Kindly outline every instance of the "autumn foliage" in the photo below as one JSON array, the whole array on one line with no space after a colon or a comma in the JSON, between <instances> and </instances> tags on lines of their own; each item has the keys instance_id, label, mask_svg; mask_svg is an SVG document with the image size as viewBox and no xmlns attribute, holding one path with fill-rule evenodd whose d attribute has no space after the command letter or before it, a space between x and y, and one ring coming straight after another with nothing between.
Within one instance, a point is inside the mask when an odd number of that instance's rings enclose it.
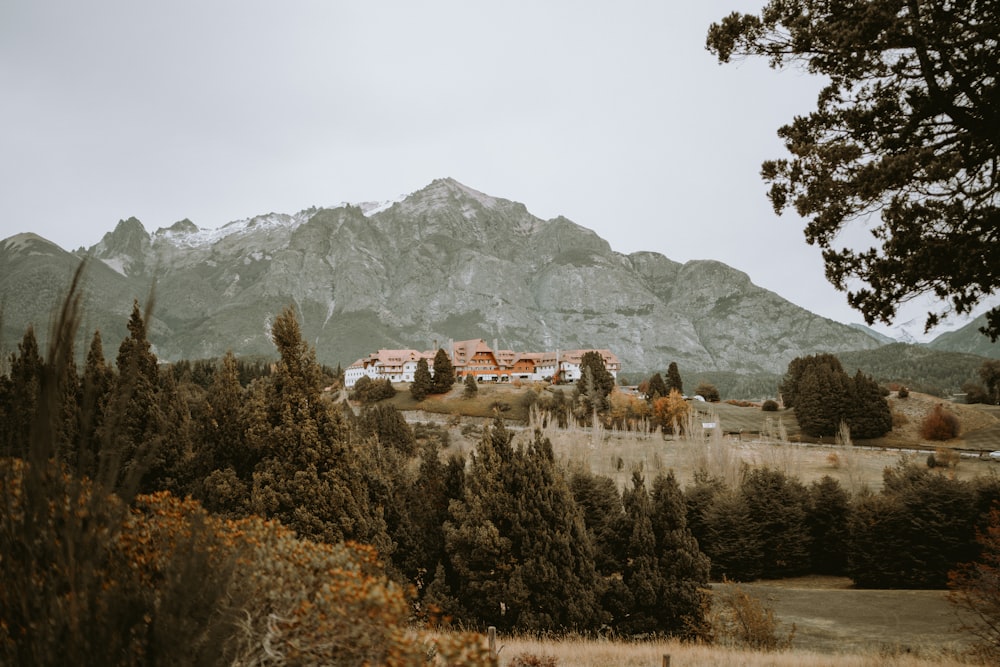
<instances>
[{"instance_id":1,"label":"autumn foliage","mask_svg":"<svg viewBox=\"0 0 1000 667\"><path fill-rule=\"evenodd\" d=\"M952 413L945 410L942 405L938 404L933 409L922 422L920 430L920 436L926 440L941 441L949 440L958 436L960 431L960 426L958 418Z\"/></svg>"}]
</instances>

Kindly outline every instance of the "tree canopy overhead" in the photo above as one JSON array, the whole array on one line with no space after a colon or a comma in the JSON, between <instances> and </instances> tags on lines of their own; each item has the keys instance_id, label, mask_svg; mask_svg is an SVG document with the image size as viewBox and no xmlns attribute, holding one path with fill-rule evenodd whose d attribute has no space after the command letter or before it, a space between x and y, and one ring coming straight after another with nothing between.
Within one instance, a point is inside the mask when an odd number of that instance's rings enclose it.
<instances>
[{"instance_id":1,"label":"tree canopy overhead","mask_svg":"<svg viewBox=\"0 0 1000 667\"><path fill-rule=\"evenodd\" d=\"M706 47L724 64L735 57L764 56L775 69L794 63L829 80L818 96L816 109L777 130L792 157L766 161L760 170L776 213L792 206L806 221L806 240L822 248L828 280L848 295L848 301L870 323L892 320L900 303L930 293L945 303L926 318L928 330L946 315L967 313L1000 288L1000 3L990 0L880 0L837 2L829 0L770 0L757 15L734 12L709 28ZM861 249L837 247L836 235L853 221L872 224L873 246ZM983 332L995 340L1000 334L1000 306L989 311Z\"/></svg>"}]
</instances>

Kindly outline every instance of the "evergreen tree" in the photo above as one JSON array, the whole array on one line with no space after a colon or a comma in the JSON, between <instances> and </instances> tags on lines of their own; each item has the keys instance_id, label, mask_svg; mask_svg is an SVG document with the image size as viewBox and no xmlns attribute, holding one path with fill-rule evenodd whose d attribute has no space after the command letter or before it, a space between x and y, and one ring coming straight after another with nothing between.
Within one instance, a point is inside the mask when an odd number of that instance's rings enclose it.
<instances>
[{"instance_id":1,"label":"evergreen tree","mask_svg":"<svg viewBox=\"0 0 1000 667\"><path fill-rule=\"evenodd\" d=\"M353 441L350 423L322 395L321 373L314 351L303 339L294 310L287 307L272 325L272 339L280 355L275 371L263 385L263 404L248 427L250 445L261 452L261 460L254 473L250 504L253 511L265 517L278 519L304 537L330 543L351 539L375 545L385 557L391 553L383 512L371 504L370 486L377 471L372 469L371 453Z\"/></svg>"},{"instance_id":2,"label":"evergreen tree","mask_svg":"<svg viewBox=\"0 0 1000 667\"><path fill-rule=\"evenodd\" d=\"M16 354L11 354L9 361L10 370L4 405L6 409L0 424L2 456L25 457L32 425L36 415L39 391L43 365L33 327L29 326L24 333Z\"/></svg>"},{"instance_id":3,"label":"evergreen tree","mask_svg":"<svg viewBox=\"0 0 1000 667\"><path fill-rule=\"evenodd\" d=\"M790 362L785 375L779 386L779 392L786 408L794 408L798 406L799 388L803 374L809 369L816 366L827 365L833 372L844 373L843 368L838 358L828 352L815 355L795 358Z\"/></svg>"},{"instance_id":4,"label":"evergreen tree","mask_svg":"<svg viewBox=\"0 0 1000 667\"><path fill-rule=\"evenodd\" d=\"M707 518L709 510L717 495L729 491L727 485L720 479L711 476L704 470L699 470L694 473L693 483L684 491L687 525L703 550L708 553L706 546L709 540Z\"/></svg>"},{"instance_id":5,"label":"evergreen tree","mask_svg":"<svg viewBox=\"0 0 1000 667\"><path fill-rule=\"evenodd\" d=\"M659 568L656 547L656 537L653 531L650 500L641 472L633 469L630 488L626 487L621 496L625 512L625 526L627 537L622 577L629 594L628 604L629 612L628 617L616 619L618 629L625 634L638 634L655 633L658 629L657 613L661 602L661 593L667 585Z\"/></svg>"},{"instance_id":6,"label":"evergreen tree","mask_svg":"<svg viewBox=\"0 0 1000 667\"><path fill-rule=\"evenodd\" d=\"M431 393L437 394L446 393L450 391L455 382L455 371L451 360L447 352L443 349L439 348L435 356L433 363L433 373Z\"/></svg>"},{"instance_id":7,"label":"evergreen tree","mask_svg":"<svg viewBox=\"0 0 1000 667\"><path fill-rule=\"evenodd\" d=\"M420 358L417 363L413 381L410 387L410 393L412 398L417 401L423 401L433 388L433 381L426 359Z\"/></svg>"},{"instance_id":8,"label":"evergreen tree","mask_svg":"<svg viewBox=\"0 0 1000 667\"><path fill-rule=\"evenodd\" d=\"M666 397L669 392L667 385L664 381L662 376L657 371L650 379L648 383L647 399L651 401L651 402L658 398Z\"/></svg>"},{"instance_id":9,"label":"evergreen tree","mask_svg":"<svg viewBox=\"0 0 1000 667\"><path fill-rule=\"evenodd\" d=\"M465 376L464 385L464 389L463 396L468 399L475 397L478 392L478 383L475 376L471 374Z\"/></svg>"},{"instance_id":10,"label":"evergreen tree","mask_svg":"<svg viewBox=\"0 0 1000 667\"><path fill-rule=\"evenodd\" d=\"M769 468L753 468L746 473L740 487L740 492L748 508L755 532L759 537L761 555L760 576L772 579L798 575L809 570L810 535L807 523L808 492L798 480L790 478L781 471Z\"/></svg>"},{"instance_id":11,"label":"evergreen tree","mask_svg":"<svg viewBox=\"0 0 1000 667\"><path fill-rule=\"evenodd\" d=\"M165 401L161 401L158 361L147 338L145 319L139 309L138 301L134 301L131 315L127 324L128 334L120 344L116 360L117 371L116 382L111 399L114 403L115 422L103 424L105 430L111 432L111 443L116 456L124 463L123 478L139 480L141 493L163 489L163 484L169 484L169 456L176 452L166 446L167 439L175 436L176 425L170 422L164 411Z\"/></svg>"},{"instance_id":12,"label":"evergreen tree","mask_svg":"<svg viewBox=\"0 0 1000 667\"><path fill-rule=\"evenodd\" d=\"M391 536L397 547L392 556L392 562L407 580L414 583L420 593L424 593L439 567L443 567L445 558L444 523L448 518L448 507L451 500L458 500L459 496L449 495L448 468L440 459L438 443L426 442L419 451L419 467L413 481L401 488L402 500L401 505L405 510ZM444 584L446 580L441 569L442 579L439 585Z\"/></svg>"},{"instance_id":13,"label":"evergreen tree","mask_svg":"<svg viewBox=\"0 0 1000 667\"><path fill-rule=\"evenodd\" d=\"M879 437L892 429L891 412L882 390L875 381L859 372L852 378L847 375L838 359L829 353L794 359L790 364L781 386L781 391L787 406L795 408L797 421L806 434L817 437L831 436L837 433L842 422L847 424L854 436L860 438Z\"/></svg>"},{"instance_id":14,"label":"evergreen tree","mask_svg":"<svg viewBox=\"0 0 1000 667\"><path fill-rule=\"evenodd\" d=\"M516 465L515 479L520 491L514 494L517 520L512 527L512 539L518 563L511 575L510 586L511 609L516 615L518 627L531 631L558 629L585 631L599 627L603 620L599 606L600 586L594 563L592 545L586 530L582 514L574 501L567 482L556 465L550 441L536 430L533 439L526 448L517 450L514 461Z\"/></svg>"},{"instance_id":15,"label":"evergreen tree","mask_svg":"<svg viewBox=\"0 0 1000 667\"><path fill-rule=\"evenodd\" d=\"M508 580L516 562L511 539L513 496L513 457L512 436L498 415L490 427L484 429L483 436L470 456L461 500L450 505L449 519L444 526L447 553L453 576L451 591L463 607L444 610L473 623L491 624L506 629L516 626L516 619L506 616Z\"/></svg>"},{"instance_id":16,"label":"evergreen tree","mask_svg":"<svg viewBox=\"0 0 1000 667\"><path fill-rule=\"evenodd\" d=\"M249 485L258 458L257 453L252 451L247 440L244 412L247 406L247 391L240 385L238 363L232 351L227 351L218 369L213 375L205 401L205 410L199 423L199 438L200 468L203 475L207 475L216 470L223 471L230 468L237 478Z\"/></svg>"},{"instance_id":17,"label":"evergreen tree","mask_svg":"<svg viewBox=\"0 0 1000 667\"><path fill-rule=\"evenodd\" d=\"M862 498L855 506L850 525L849 574L859 587L894 588L943 588L947 582L948 573L960 563L969 562L975 559L978 547L975 542L976 526L982 519L977 511L979 499L975 488L967 482L949 478L907 461L883 471L883 491L876 496L870 495Z\"/></svg>"},{"instance_id":18,"label":"evergreen tree","mask_svg":"<svg viewBox=\"0 0 1000 667\"><path fill-rule=\"evenodd\" d=\"M711 560L712 579L728 578L737 581L751 581L760 577L763 571L764 545L758 524L755 520L745 494L736 491L724 490L714 495L703 515L705 538L698 543Z\"/></svg>"},{"instance_id":19,"label":"evergreen tree","mask_svg":"<svg viewBox=\"0 0 1000 667\"><path fill-rule=\"evenodd\" d=\"M412 429L406 421L402 413L393 406L380 404L371 406L365 406L361 413L358 425L363 437L376 436L380 443L391 448L404 457L411 457L416 452L416 440Z\"/></svg>"},{"instance_id":20,"label":"evergreen tree","mask_svg":"<svg viewBox=\"0 0 1000 667\"><path fill-rule=\"evenodd\" d=\"M595 405L599 403L606 406L607 398L615 386L614 376L607 369L602 355L596 351L586 351L581 357L580 365L581 377L586 370L590 370L593 386L591 403Z\"/></svg>"},{"instance_id":21,"label":"evergreen tree","mask_svg":"<svg viewBox=\"0 0 1000 667\"><path fill-rule=\"evenodd\" d=\"M861 439L880 437L892 429L892 417L891 410L880 385L871 378L863 374L859 369L852 380L851 410L847 420L852 436Z\"/></svg>"},{"instance_id":22,"label":"evergreen tree","mask_svg":"<svg viewBox=\"0 0 1000 667\"><path fill-rule=\"evenodd\" d=\"M683 395L683 384L677 363L672 361L668 366L666 384L667 392L662 395L666 396L669 391L674 390Z\"/></svg>"},{"instance_id":23,"label":"evergreen tree","mask_svg":"<svg viewBox=\"0 0 1000 667\"><path fill-rule=\"evenodd\" d=\"M621 571L625 555L619 530L623 516L622 500L614 481L610 477L594 475L588 468L582 468L574 471L570 479L570 487L575 501L580 508L594 549L595 566L599 574L606 577L616 574Z\"/></svg>"},{"instance_id":24,"label":"evergreen tree","mask_svg":"<svg viewBox=\"0 0 1000 667\"><path fill-rule=\"evenodd\" d=\"M850 497L837 480L825 475L821 480L814 481L810 486L806 522L809 528L810 540L810 559L812 572L827 575L842 575L845 571L847 559L848 525L851 510Z\"/></svg>"},{"instance_id":25,"label":"evergreen tree","mask_svg":"<svg viewBox=\"0 0 1000 667\"><path fill-rule=\"evenodd\" d=\"M102 339L99 331L95 331L87 355L82 380L82 388L80 406L80 422L78 430L77 460L76 465L82 475L94 477L97 473L101 451L100 436L105 417L105 412L109 406L112 390L116 383L114 369L109 366L104 355Z\"/></svg>"},{"instance_id":26,"label":"evergreen tree","mask_svg":"<svg viewBox=\"0 0 1000 667\"><path fill-rule=\"evenodd\" d=\"M664 583L657 612L657 631L673 634L683 633L687 628L699 626L703 620L710 569L710 560L700 549L698 543L687 526L685 498L671 470L666 476L659 474L653 483L651 493L651 522L656 540L659 570Z\"/></svg>"},{"instance_id":27,"label":"evergreen tree","mask_svg":"<svg viewBox=\"0 0 1000 667\"><path fill-rule=\"evenodd\" d=\"M527 448L513 449L511 435L498 415L486 431L471 457L462 500L451 504L449 521L445 525L446 548L454 576L453 595L466 606L461 612L467 622L495 625L505 629L591 629L599 625L598 586L591 545L582 516L553 458L551 444L538 433Z\"/></svg>"}]
</instances>

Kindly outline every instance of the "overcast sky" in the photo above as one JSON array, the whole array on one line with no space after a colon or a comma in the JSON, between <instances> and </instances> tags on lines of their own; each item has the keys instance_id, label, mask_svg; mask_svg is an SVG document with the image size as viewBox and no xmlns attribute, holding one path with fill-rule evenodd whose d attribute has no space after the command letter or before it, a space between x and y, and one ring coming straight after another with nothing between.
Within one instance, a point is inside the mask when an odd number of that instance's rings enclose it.
<instances>
[{"instance_id":1,"label":"overcast sky","mask_svg":"<svg viewBox=\"0 0 1000 667\"><path fill-rule=\"evenodd\" d=\"M790 213L775 217L759 175L760 162L786 154L775 129L813 108L820 81L799 71L774 71L758 60L720 66L703 46L708 25L732 11L757 12L764 0L502 2L233 0L149 2L97 0L4 0L0 13L0 238L31 230L69 249L94 245L123 218L137 216L150 232L187 217L204 229L270 211L290 213L315 205L388 200L420 189L438 177L450 177L492 196L519 201L541 219L562 215L596 232L618 252L657 251L676 261L713 258L746 272L755 283L819 314L847 323L863 320L825 280L819 251L804 242L802 221Z\"/></svg>"}]
</instances>

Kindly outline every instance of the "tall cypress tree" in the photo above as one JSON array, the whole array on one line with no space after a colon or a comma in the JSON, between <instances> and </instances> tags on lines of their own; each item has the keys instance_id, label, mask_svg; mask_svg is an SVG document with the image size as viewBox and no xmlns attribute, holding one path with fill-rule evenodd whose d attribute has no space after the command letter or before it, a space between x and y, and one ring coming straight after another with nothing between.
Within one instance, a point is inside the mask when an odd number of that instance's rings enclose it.
<instances>
[{"instance_id":1,"label":"tall cypress tree","mask_svg":"<svg viewBox=\"0 0 1000 667\"><path fill-rule=\"evenodd\" d=\"M247 442L243 416L246 400L246 392L240 383L238 364L235 356L230 349L224 356L219 367L214 374L206 398L206 410L201 427L201 449L205 457L204 467L207 472L232 468L239 478L248 482L258 458Z\"/></svg>"},{"instance_id":2,"label":"tall cypress tree","mask_svg":"<svg viewBox=\"0 0 1000 667\"><path fill-rule=\"evenodd\" d=\"M675 390L683 395L683 384L677 363L672 361L668 366L666 382L667 392L662 395L666 396L671 390Z\"/></svg>"}]
</instances>

